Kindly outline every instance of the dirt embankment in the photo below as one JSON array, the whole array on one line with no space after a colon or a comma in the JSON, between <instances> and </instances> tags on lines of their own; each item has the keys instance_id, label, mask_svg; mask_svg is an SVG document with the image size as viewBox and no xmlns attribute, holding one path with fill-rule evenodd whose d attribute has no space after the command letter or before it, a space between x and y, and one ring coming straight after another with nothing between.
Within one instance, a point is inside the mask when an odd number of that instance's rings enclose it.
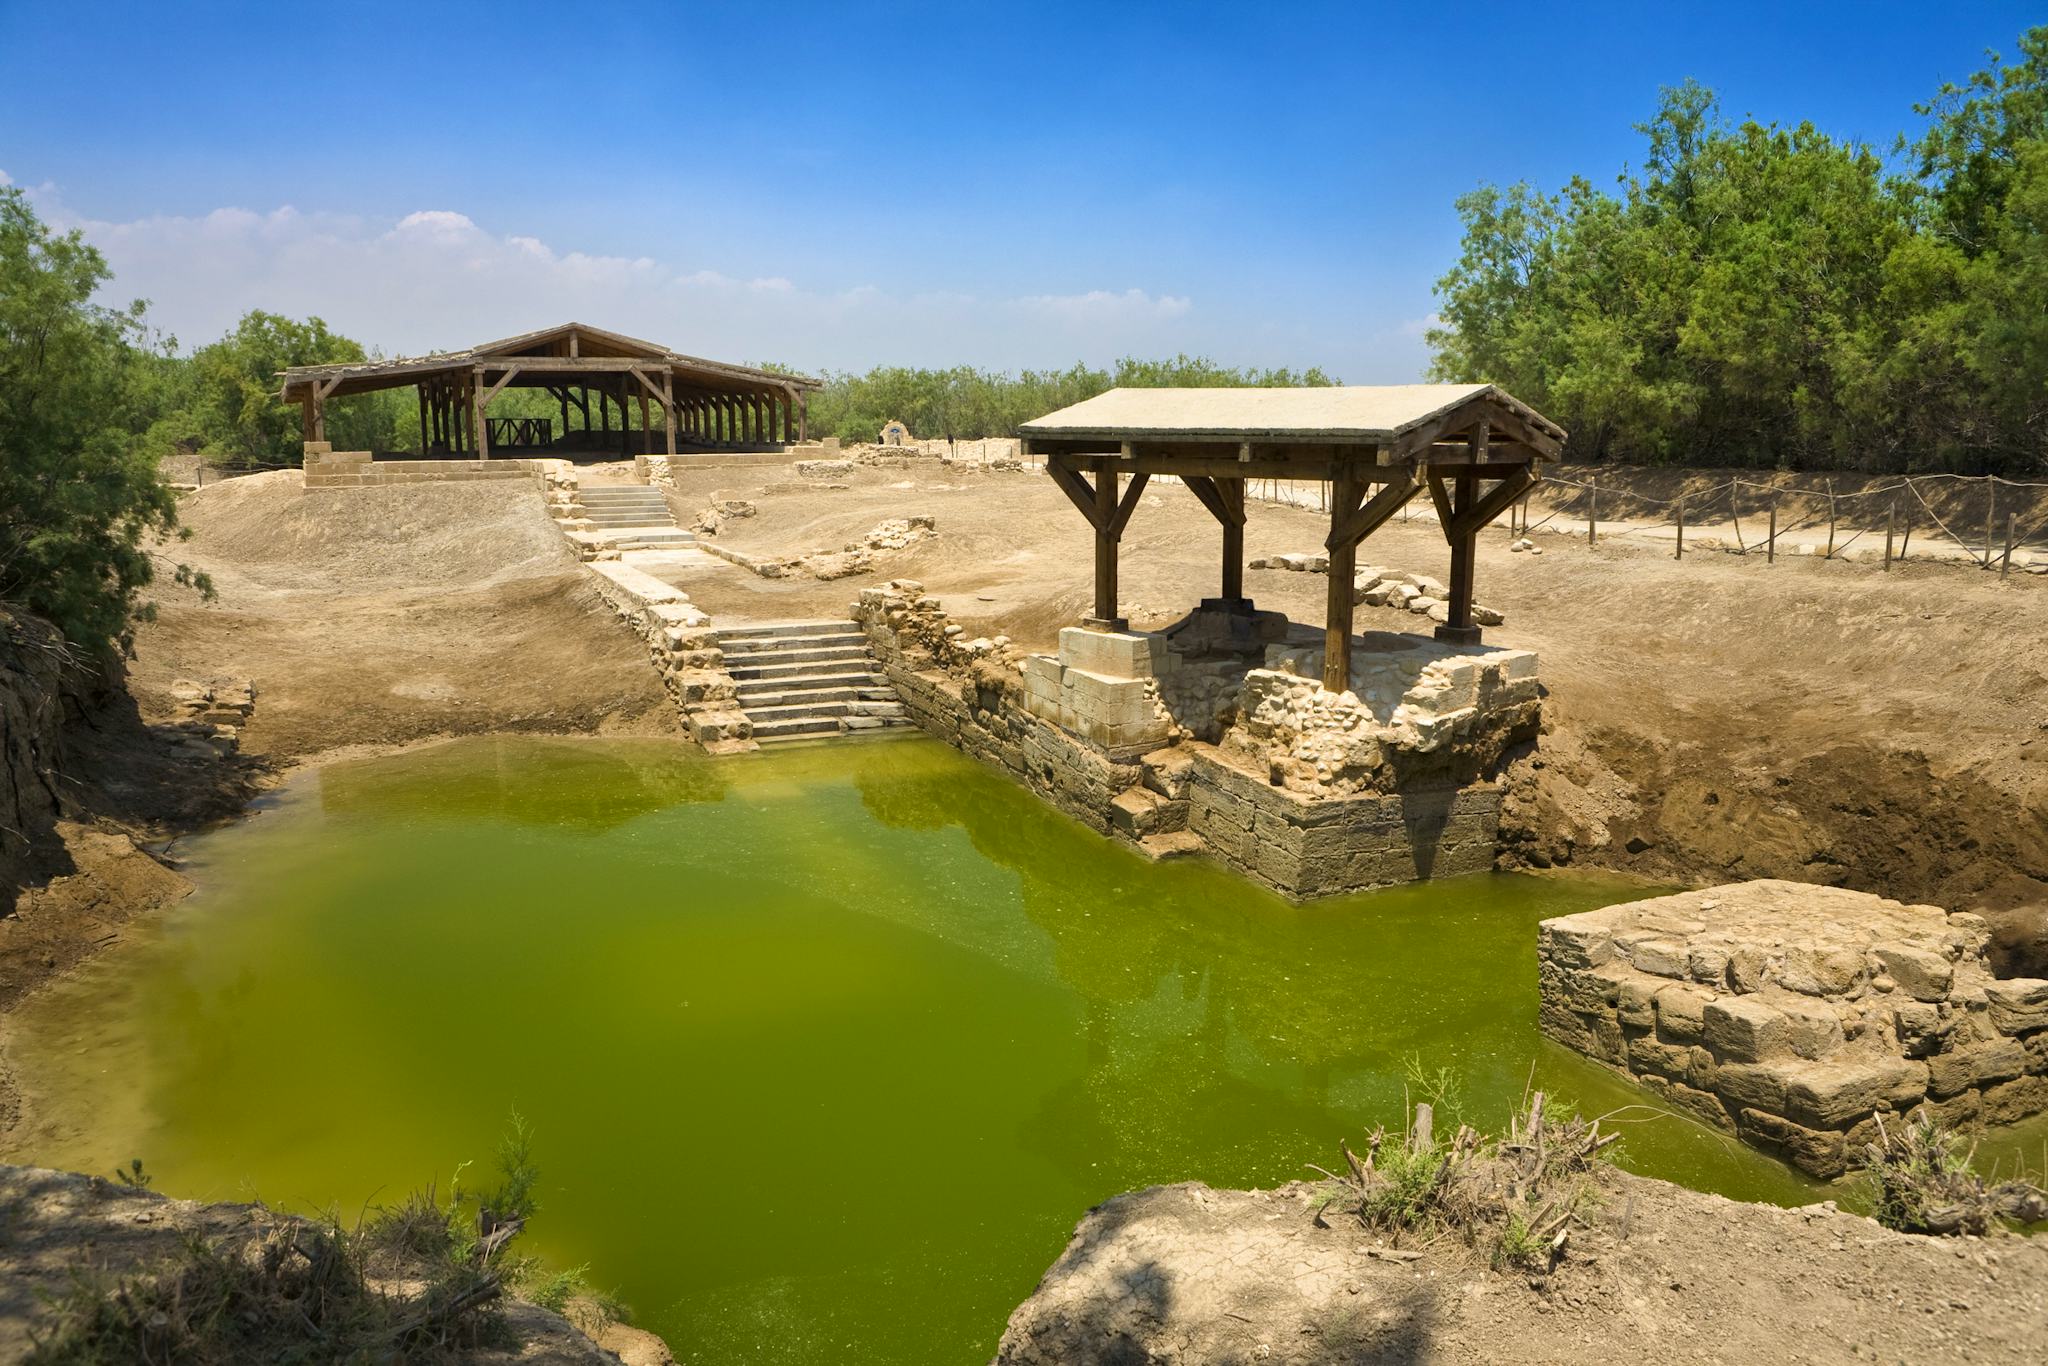
<instances>
[{"instance_id":1,"label":"dirt embankment","mask_svg":"<svg viewBox=\"0 0 2048 1366\"><path fill-rule=\"evenodd\" d=\"M1510 553L1504 526L1482 536L1478 598L1508 614L1488 640L1541 653L1549 725L1540 745L1512 768L1505 824L1508 867L1602 866L1661 881L1709 883L1759 876L1818 881L1990 914L2013 966L2048 972L2048 579L1917 560L1885 573L1873 564L1698 552L1674 561L1668 545L1539 535L1544 554ZM772 555L845 543L886 516L932 513L939 535L900 555L878 558L873 576L833 582L761 579L737 570L698 575L686 587L715 618L840 613L863 583L899 576L920 579L967 628L1044 649L1090 605L1092 538L1080 516L1042 473L991 473L924 462L907 469L861 469L821 484L776 471L705 471L685 482L686 499L750 499L759 515L727 522L724 538L745 550ZM1216 589L1218 531L1185 489L1154 483L1123 538L1121 580L1125 610L1139 626L1161 626ZM1421 519L1391 522L1362 546L1361 561L1445 576L1449 557L1438 527ZM1245 547L1252 557L1321 547L1325 518L1305 509L1254 504ZM1254 569L1245 582L1259 604L1311 623L1323 618L1322 577ZM1408 613L1360 606L1359 629L1414 630Z\"/></svg>"},{"instance_id":2,"label":"dirt embankment","mask_svg":"<svg viewBox=\"0 0 2048 1366\"><path fill-rule=\"evenodd\" d=\"M1942 1239L1899 1234L1826 1205L1794 1210L1748 1205L1607 1169L1589 1229L1574 1230L1564 1260L1547 1276L1492 1270L1453 1238L1399 1249L1346 1218L1315 1228L1310 1186L1263 1192L1217 1191L1193 1184L1154 1188L1119 1197L1091 1212L1031 1298L1013 1314L996 1360L1006 1366L1224 1362L1322 1363L1684 1363L1934 1361L2035 1363L2048 1330L2048 1247L2032 1239Z\"/></svg>"},{"instance_id":3,"label":"dirt embankment","mask_svg":"<svg viewBox=\"0 0 2048 1366\"><path fill-rule=\"evenodd\" d=\"M180 515L192 534L177 556L213 577L216 599L164 583L155 590L156 619L140 625L124 685L85 690L64 676L32 623L0 623L0 705L6 740L3 823L30 838L0 834L0 859L13 879L0 886L0 1008L115 938L125 920L181 898L190 888L167 863L140 850L234 815L260 789L306 762L482 732L675 734L674 714L638 641L615 623L545 513L533 486L520 482L306 492L295 470L214 483L184 499ZM236 757L198 757L165 725L177 714L170 688L177 680L248 680L256 700Z\"/></svg>"}]
</instances>

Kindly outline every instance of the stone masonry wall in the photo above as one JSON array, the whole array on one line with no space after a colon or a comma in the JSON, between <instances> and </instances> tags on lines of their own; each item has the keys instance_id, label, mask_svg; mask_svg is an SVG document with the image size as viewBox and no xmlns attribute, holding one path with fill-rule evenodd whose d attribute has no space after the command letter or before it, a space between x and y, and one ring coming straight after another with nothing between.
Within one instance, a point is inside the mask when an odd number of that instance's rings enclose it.
<instances>
[{"instance_id":1,"label":"stone masonry wall","mask_svg":"<svg viewBox=\"0 0 2048 1366\"><path fill-rule=\"evenodd\" d=\"M1539 939L1542 1028L1558 1041L1634 1077L1674 1108L1772 1152L1813 1175L1832 1179L1858 1163L1882 1116L1911 1117L1923 1111L1954 1127L2007 1124L2048 1109L2048 980L1994 978L1985 954L1990 930L1981 918L1846 890L1761 880L1645 900L1543 922Z\"/></svg>"},{"instance_id":2,"label":"stone masonry wall","mask_svg":"<svg viewBox=\"0 0 2048 1366\"><path fill-rule=\"evenodd\" d=\"M375 460L370 452L335 452L327 442L308 442L304 444L304 486L309 489L363 487L435 482L462 482L535 477L543 464L556 462L521 459L463 460Z\"/></svg>"},{"instance_id":3,"label":"stone masonry wall","mask_svg":"<svg viewBox=\"0 0 2048 1366\"><path fill-rule=\"evenodd\" d=\"M1309 898L1492 868L1500 794L1491 782L1419 787L1405 792L1337 795L1293 791L1177 722L1165 703L1188 663L1159 638L1077 631L1064 633L1060 658L1022 654L1003 639L968 639L916 582L898 581L863 591L852 612L911 717L926 731L1014 777L1101 833L1129 840L1153 858L1204 852L1286 897Z\"/></svg>"}]
</instances>

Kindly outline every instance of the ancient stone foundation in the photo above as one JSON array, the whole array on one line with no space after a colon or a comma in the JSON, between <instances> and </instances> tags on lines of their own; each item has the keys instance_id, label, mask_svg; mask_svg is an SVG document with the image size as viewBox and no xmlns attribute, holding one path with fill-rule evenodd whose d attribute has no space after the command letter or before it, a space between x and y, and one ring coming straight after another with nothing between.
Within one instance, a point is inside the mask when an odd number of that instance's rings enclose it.
<instances>
[{"instance_id":1,"label":"ancient stone foundation","mask_svg":"<svg viewBox=\"0 0 2048 1366\"><path fill-rule=\"evenodd\" d=\"M370 452L335 452L327 442L304 442L304 486L309 489L368 487L437 482L465 482L536 477L546 465L560 462L523 459L458 460L450 459L376 460Z\"/></svg>"},{"instance_id":2,"label":"ancient stone foundation","mask_svg":"<svg viewBox=\"0 0 2048 1366\"><path fill-rule=\"evenodd\" d=\"M1540 718L1534 657L1524 652L1454 647L1412 636L1368 636L1354 654L1355 690L1333 695L1320 687L1320 635L1240 604L1208 605L1162 633L1062 630L1057 654L1024 654L1004 639L970 639L914 581L864 591L852 611L911 717L928 732L1009 773L1100 832L1129 840L1154 858L1203 852L1287 897L1311 898L1493 867L1499 795L1492 778L1508 745L1533 738Z\"/></svg>"},{"instance_id":3,"label":"ancient stone foundation","mask_svg":"<svg viewBox=\"0 0 2048 1366\"><path fill-rule=\"evenodd\" d=\"M1831 1179L1858 1164L1882 1117L1905 1119L1925 1112L1954 1127L2010 1123L2048 1109L2048 980L1994 978L1986 954L1989 926L1975 915L1889 901L1869 894L1781 881L1759 881L1634 902L1543 922L1539 940L1542 1027L1548 1035L1637 1079L1676 1109L1768 1150L1813 1175Z\"/></svg>"}]
</instances>

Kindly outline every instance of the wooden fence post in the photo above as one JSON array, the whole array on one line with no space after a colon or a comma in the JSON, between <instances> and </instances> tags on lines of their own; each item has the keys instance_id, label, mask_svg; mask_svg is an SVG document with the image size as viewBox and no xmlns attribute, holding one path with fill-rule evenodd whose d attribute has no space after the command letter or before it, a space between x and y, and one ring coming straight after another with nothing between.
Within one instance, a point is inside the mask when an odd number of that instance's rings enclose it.
<instances>
[{"instance_id":1,"label":"wooden fence post","mask_svg":"<svg viewBox=\"0 0 2048 1366\"><path fill-rule=\"evenodd\" d=\"M1895 499L1888 510L1883 568L1885 572L1889 572L1892 562L1897 506Z\"/></svg>"},{"instance_id":2,"label":"wooden fence post","mask_svg":"<svg viewBox=\"0 0 2048 1366\"><path fill-rule=\"evenodd\" d=\"M1989 569L1993 561L1993 548L1995 505L1995 486L1992 476L1986 475L1987 504L1984 567Z\"/></svg>"},{"instance_id":3,"label":"wooden fence post","mask_svg":"<svg viewBox=\"0 0 2048 1366\"><path fill-rule=\"evenodd\" d=\"M1597 474L1591 474L1589 478L1588 525L1588 544L1590 549L1597 542L1597 511L1598 479Z\"/></svg>"},{"instance_id":4,"label":"wooden fence post","mask_svg":"<svg viewBox=\"0 0 2048 1366\"><path fill-rule=\"evenodd\" d=\"M1831 559L1836 535L1836 521L1837 513L1835 496L1830 475L1827 481L1827 493L1829 500L1829 525L1827 545L1824 555L1824 559Z\"/></svg>"},{"instance_id":5,"label":"wooden fence post","mask_svg":"<svg viewBox=\"0 0 2048 1366\"><path fill-rule=\"evenodd\" d=\"M1775 492L1769 505L1769 515L1766 547L1767 551L1767 563L1774 563L1775 557L1775 542L1777 527L1777 516L1778 506Z\"/></svg>"},{"instance_id":6,"label":"wooden fence post","mask_svg":"<svg viewBox=\"0 0 2048 1366\"><path fill-rule=\"evenodd\" d=\"M1682 560L1684 547L1685 515L1684 502L1680 500L1675 504L1676 520L1676 547L1674 559Z\"/></svg>"},{"instance_id":7,"label":"wooden fence post","mask_svg":"<svg viewBox=\"0 0 2048 1366\"><path fill-rule=\"evenodd\" d=\"M2006 522L2003 556L2000 573L2001 581L2009 578L2015 540L2016 514L2009 512Z\"/></svg>"}]
</instances>

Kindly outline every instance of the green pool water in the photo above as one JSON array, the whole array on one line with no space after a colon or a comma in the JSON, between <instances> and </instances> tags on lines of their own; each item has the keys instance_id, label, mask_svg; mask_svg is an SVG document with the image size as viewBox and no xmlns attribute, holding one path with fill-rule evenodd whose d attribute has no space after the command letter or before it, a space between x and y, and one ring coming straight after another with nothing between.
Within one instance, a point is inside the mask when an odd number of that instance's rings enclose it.
<instances>
[{"instance_id":1,"label":"green pool water","mask_svg":"<svg viewBox=\"0 0 2048 1366\"><path fill-rule=\"evenodd\" d=\"M7 1158L99 1172L139 1156L167 1193L349 1212L488 1160L513 1109L531 1122L544 1184L531 1249L617 1291L684 1362L980 1361L1090 1205L1151 1182L1277 1185L1331 1159L1340 1138L1400 1117L1408 1069L1454 1069L1471 1122L1495 1125L1530 1083L1599 1113L1643 1102L1644 1094L1539 1037L1534 946L1538 920L1643 894L1603 881L1479 876L1294 907L1202 862L1151 866L934 741L840 744L714 761L663 743L486 739L322 770L293 785L249 820L183 846L201 892L17 1014L8 1046L30 1110ZM1669 1116L1627 1126L1625 1165L1732 1196L1790 1202L1817 1198L1789 1169Z\"/></svg>"}]
</instances>

